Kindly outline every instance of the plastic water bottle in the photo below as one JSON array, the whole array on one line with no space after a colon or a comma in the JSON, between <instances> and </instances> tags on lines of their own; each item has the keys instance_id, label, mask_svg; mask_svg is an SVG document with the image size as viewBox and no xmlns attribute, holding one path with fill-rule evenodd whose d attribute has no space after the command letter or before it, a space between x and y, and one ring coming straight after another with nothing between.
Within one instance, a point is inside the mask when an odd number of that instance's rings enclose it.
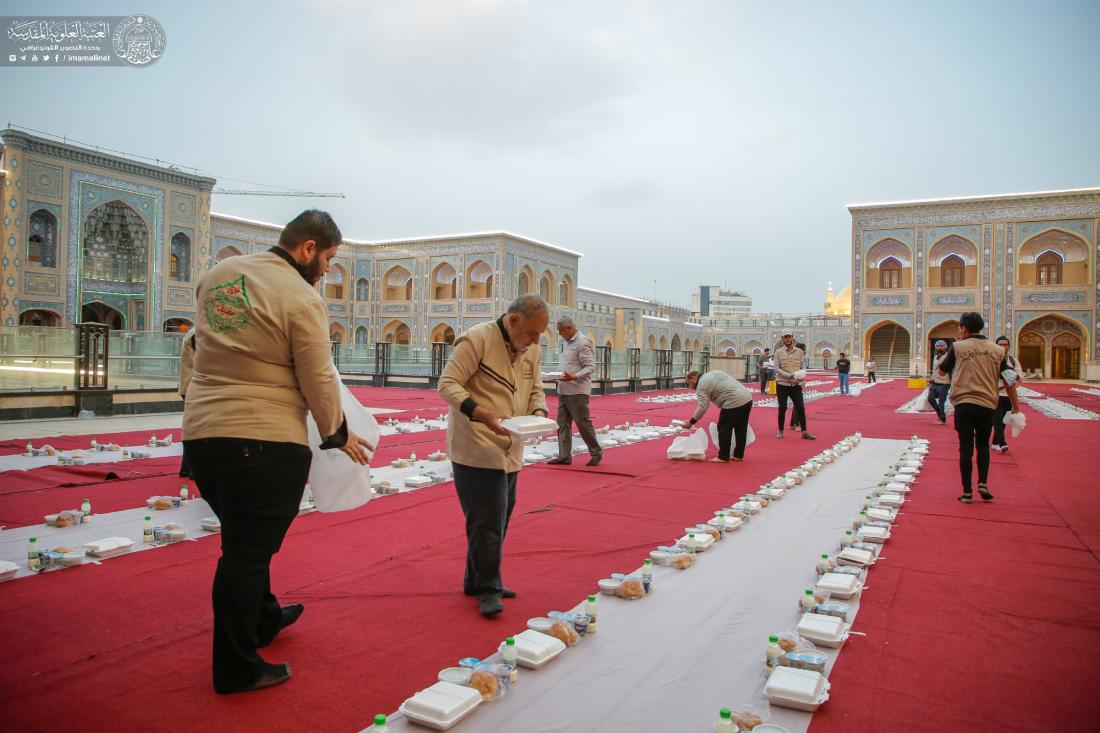
<instances>
[{"instance_id":1,"label":"plastic water bottle","mask_svg":"<svg viewBox=\"0 0 1100 733\"><path fill-rule=\"evenodd\" d=\"M510 683L513 684L517 681L518 675L518 652L515 645L515 641L514 637L508 637L505 641L505 645L502 651L503 662L508 665L510 669Z\"/></svg>"},{"instance_id":2,"label":"plastic water bottle","mask_svg":"<svg viewBox=\"0 0 1100 733\"><path fill-rule=\"evenodd\" d=\"M718 721L714 726L714 730L718 733L736 733L737 728L735 727L731 718L733 713L727 708L720 709L720 717Z\"/></svg>"},{"instance_id":3,"label":"plastic water bottle","mask_svg":"<svg viewBox=\"0 0 1100 733\"><path fill-rule=\"evenodd\" d=\"M780 660L783 654L782 650L778 644L778 635L770 635L766 650L766 666L770 671L780 665Z\"/></svg>"},{"instance_id":4,"label":"plastic water bottle","mask_svg":"<svg viewBox=\"0 0 1100 733\"><path fill-rule=\"evenodd\" d=\"M589 619L588 634L592 634L596 633L597 627L597 597L594 595L588 595L585 606L585 612Z\"/></svg>"},{"instance_id":5,"label":"plastic water bottle","mask_svg":"<svg viewBox=\"0 0 1100 733\"><path fill-rule=\"evenodd\" d=\"M687 547L689 554L696 554L696 535L693 533L689 533L688 538L688 547Z\"/></svg>"},{"instance_id":6,"label":"plastic water bottle","mask_svg":"<svg viewBox=\"0 0 1100 733\"><path fill-rule=\"evenodd\" d=\"M416 452L412 451L410 455L410 460L414 462L418 461L417 460Z\"/></svg>"},{"instance_id":7,"label":"plastic water bottle","mask_svg":"<svg viewBox=\"0 0 1100 733\"><path fill-rule=\"evenodd\" d=\"M642 574L643 588L647 594L651 591L652 585L652 558L645 558L643 565Z\"/></svg>"},{"instance_id":8,"label":"plastic water bottle","mask_svg":"<svg viewBox=\"0 0 1100 733\"><path fill-rule=\"evenodd\" d=\"M34 571L38 570L40 566L39 551L36 537L32 536L29 539L27 550L27 565L28 569Z\"/></svg>"},{"instance_id":9,"label":"plastic water bottle","mask_svg":"<svg viewBox=\"0 0 1100 733\"><path fill-rule=\"evenodd\" d=\"M848 547L852 545L854 541L853 532L850 530L846 530L844 538L842 540L842 549Z\"/></svg>"},{"instance_id":10,"label":"plastic water bottle","mask_svg":"<svg viewBox=\"0 0 1100 733\"><path fill-rule=\"evenodd\" d=\"M143 541L144 544L153 544L154 540L153 526L151 516L144 516Z\"/></svg>"},{"instance_id":11,"label":"plastic water bottle","mask_svg":"<svg viewBox=\"0 0 1100 733\"><path fill-rule=\"evenodd\" d=\"M817 601L813 594L813 589L806 589L804 595L801 599L801 611L804 613L812 613L817 605Z\"/></svg>"},{"instance_id":12,"label":"plastic water bottle","mask_svg":"<svg viewBox=\"0 0 1100 733\"><path fill-rule=\"evenodd\" d=\"M88 498L84 498L81 507L81 511L83 515L82 521L88 521L92 512L91 507L90 501Z\"/></svg>"},{"instance_id":13,"label":"plastic water bottle","mask_svg":"<svg viewBox=\"0 0 1100 733\"><path fill-rule=\"evenodd\" d=\"M387 716L383 714L376 714L374 717L374 727L375 733L388 733Z\"/></svg>"},{"instance_id":14,"label":"plastic water bottle","mask_svg":"<svg viewBox=\"0 0 1100 733\"><path fill-rule=\"evenodd\" d=\"M817 570L819 576L829 572L831 565L828 554L823 553L817 564Z\"/></svg>"},{"instance_id":15,"label":"plastic water bottle","mask_svg":"<svg viewBox=\"0 0 1100 733\"><path fill-rule=\"evenodd\" d=\"M865 501L864 508L870 508L872 504L872 497L870 496L865 496Z\"/></svg>"},{"instance_id":16,"label":"plastic water bottle","mask_svg":"<svg viewBox=\"0 0 1100 733\"><path fill-rule=\"evenodd\" d=\"M188 489L186 485L182 485L180 490L181 506L189 506L189 493Z\"/></svg>"}]
</instances>

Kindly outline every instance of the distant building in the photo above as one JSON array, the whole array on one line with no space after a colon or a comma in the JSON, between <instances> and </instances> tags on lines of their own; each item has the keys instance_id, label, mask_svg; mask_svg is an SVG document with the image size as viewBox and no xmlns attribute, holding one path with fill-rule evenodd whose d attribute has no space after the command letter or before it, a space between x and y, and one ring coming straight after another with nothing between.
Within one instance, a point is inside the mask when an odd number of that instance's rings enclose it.
<instances>
[{"instance_id":1,"label":"distant building","mask_svg":"<svg viewBox=\"0 0 1100 733\"><path fill-rule=\"evenodd\" d=\"M1100 381L1100 302L1097 297L1097 253L1100 248L1100 188L848 206L852 220L852 342L861 358L874 357L880 374L927 374L935 340L957 338L958 317L964 311L977 311L985 318L987 336L1008 335L1023 369L1051 378L1081 378Z\"/></svg>"},{"instance_id":2,"label":"distant building","mask_svg":"<svg viewBox=\"0 0 1100 733\"><path fill-rule=\"evenodd\" d=\"M715 285L704 285L699 287L699 292L692 295L691 312L700 316L726 316L746 314L752 313L752 297L741 291L726 291Z\"/></svg>"}]
</instances>

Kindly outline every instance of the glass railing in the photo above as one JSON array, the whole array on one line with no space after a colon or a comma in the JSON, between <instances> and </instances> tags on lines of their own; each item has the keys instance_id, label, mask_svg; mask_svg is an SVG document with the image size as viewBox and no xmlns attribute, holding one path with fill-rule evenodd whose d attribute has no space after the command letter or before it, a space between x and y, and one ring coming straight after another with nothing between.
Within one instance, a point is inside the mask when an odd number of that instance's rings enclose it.
<instances>
[{"instance_id":1,"label":"glass railing","mask_svg":"<svg viewBox=\"0 0 1100 733\"><path fill-rule=\"evenodd\" d=\"M0 326L0 391L57 390L74 388L78 354L76 330L69 328L53 328L30 326Z\"/></svg>"},{"instance_id":2,"label":"glass railing","mask_svg":"<svg viewBox=\"0 0 1100 733\"><path fill-rule=\"evenodd\" d=\"M108 385L110 389L170 389L179 385L179 358L184 334L176 333L111 331L109 340Z\"/></svg>"}]
</instances>

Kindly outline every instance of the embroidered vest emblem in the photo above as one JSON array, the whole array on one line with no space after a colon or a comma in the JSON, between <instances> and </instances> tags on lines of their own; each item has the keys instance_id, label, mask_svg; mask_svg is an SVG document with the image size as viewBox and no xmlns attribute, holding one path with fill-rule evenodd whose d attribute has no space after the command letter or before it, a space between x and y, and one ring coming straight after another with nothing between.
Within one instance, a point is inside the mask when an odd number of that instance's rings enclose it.
<instances>
[{"instance_id":1,"label":"embroidered vest emblem","mask_svg":"<svg viewBox=\"0 0 1100 733\"><path fill-rule=\"evenodd\" d=\"M208 291L203 306L208 324L216 331L222 333L232 333L248 327L250 320L250 302L246 291L244 274L232 281L215 286Z\"/></svg>"}]
</instances>

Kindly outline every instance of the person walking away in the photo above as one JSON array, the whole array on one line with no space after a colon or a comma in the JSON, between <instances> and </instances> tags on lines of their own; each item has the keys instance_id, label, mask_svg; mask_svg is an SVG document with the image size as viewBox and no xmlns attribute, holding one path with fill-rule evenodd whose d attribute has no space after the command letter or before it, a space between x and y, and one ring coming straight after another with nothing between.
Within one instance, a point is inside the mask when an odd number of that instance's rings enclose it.
<instances>
[{"instance_id":1,"label":"person walking away","mask_svg":"<svg viewBox=\"0 0 1100 733\"><path fill-rule=\"evenodd\" d=\"M686 383L689 388L696 389L698 401L696 410L689 422L689 427L694 426L705 414L711 402L720 408L717 431L719 453L711 462L742 461L747 444L747 433L750 413L753 406L751 391L731 376L719 370L712 370L701 376L698 371L691 371L686 376ZM735 445L731 456L730 450L732 441Z\"/></svg>"},{"instance_id":2,"label":"person walking away","mask_svg":"<svg viewBox=\"0 0 1100 733\"><path fill-rule=\"evenodd\" d=\"M873 359L870 360L865 363L865 368L867 372L867 383L873 383L877 381L875 373L876 369L876 361Z\"/></svg>"},{"instance_id":3,"label":"person walking away","mask_svg":"<svg viewBox=\"0 0 1100 733\"><path fill-rule=\"evenodd\" d=\"M1012 405L1003 382L999 391L996 415L994 420L992 449L1002 453L1008 452L1008 446L1005 436L1005 425L1003 421L1006 414L1011 410ZM996 344L1005 350L1006 355L1005 359L1010 369L1019 377L1020 371L1017 360L1010 354L1010 340L1005 336L1001 336L996 339Z\"/></svg>"},{"instance_id":4,"label":"person walking away","mask_svg":"<svg viewBox=\"0 0 1100 733\"><path fill-rule=\"evenodd\" d=\"M342 242L341 232L327 212L307 210L285 226L276 246L265 252L227 258L205 274L195 287L198 314L193 376L187 386L182 431L193 478L221 524L221 554L213 580L213 680L215 692L223 694L257 690L285 682L292 676L289 663L269 664L257 652L302 615L302 604L281 607L271 590L270 565L299 509L312 460L305 415L311 413L323 438L320 449L340 449L357 464L367 465L374 446L348 429L341 405L339 378L332 364L327 311L316 287Z\"/></svg>"},{"instance_id":5,"label":"person walking away","mask_svg":"<svg viewBox=\"0 0 1100 733\"><path fill-rule=\"evenodd\" d=\"M936 413L940 424L946 424L946 405L951 381L950 377L939 370L939 366L946 357L947 351L947 342L938 339L934 344L935 352L929 383L928 401L932 406Z\"/></svg>"},{"instance_id":6,"label":"person walking away","mask_svg":"<svg viewBox=\"0 0 1100 733\"><path fill-rule=\"evenodd\" d=\"M846 356L844 352L840 352L836 365L840 382L840 394L845 395L849 394L850 360Z\"/></svg>"},{"instance_id":7,"label":"person walking away","mask_svg":"<svg viewBox=\"0 0 1100 733\"><path fill-rule=\"evenodd\" d=\"M1019 412L1015 375L1005 358L1005 352L1001 347L988 341L981 333L985 325L982 316L975 312L966 312L960 317L959 338L949 348L937 370L951 377L951 401L955 408L954 415L955 427L959 440L959 462L963 494L957 499L964 503L972 503L972 480L975 449L977 456L978 478L977 490L984 501L992 501L994 497L988 489L990 435L996 413L1000 385L1004 383L1013 415Z\"/></svg>"},{"instance_id":8,"label":"person walking away","mask_svg":"<svg viewBox=\"0 0 1100 733\"><path fill-rule=\"evenodd\" d=\"M523 465L523 439L508 432L500 420L523 415L548 416L539 367L541 356L539 341L550 320L545 302L538 295L524 295L515 300L500 319L475 325L455 340L452 355L440 378L437 392L449 403L447 449L452 460L456 492L466 520L467 552L464 579L464 594L477 597L479 613L490 617L503 611L502 598L514 598L516 592L504 586L501 577L503 545L515 503L518 475Z\"/></svg>"},{"instance_id":9,"label":"person walking away","mask_svg":"<svg viewBox=\"0 0 1100 733\"><path fill-rule=\"evenodd\" d=\"M767 394L768 383L772 380L772 373L770 366L772 359L769 348L765 348L763 353L759 359L758 368L760 380L760 394Z\"/></svg>"},{"instance_id":10,"label":"person walking away","mask_svg":"<svg viewBox=\"0 0 1100 733\"><path fill-rule=\"evenodd\" d=\"M556 465L567 465L572 463L572 423L576 422L580 435L589 449L590 458L586 465L591 467L598 466L602 459L602 451L590 418L590 399L595 362L593 348L586 336L578 332L572 318L562 317L556 322L557 330L565 345L559 357L559 368L563 373L557 384L558 398L557 414L559 455L547 462Z\"/></svg>"},{"instance_id":11,"label":"person walking away","mask_svg":"<svg viewBox=\"0 0 1100 733\"><path fill-rule=\"evenodd\" d=\"M792 331L787 330L782 333L782 346L778 348L775 357L775 374L778 404L778 431L776 437L782 439L788 399L792 402L802 433L803 439L812 440L817 438L807 431L802 382L805 378L804 363L804 352L795 345Z\"/></svg>"}]
</instances>

